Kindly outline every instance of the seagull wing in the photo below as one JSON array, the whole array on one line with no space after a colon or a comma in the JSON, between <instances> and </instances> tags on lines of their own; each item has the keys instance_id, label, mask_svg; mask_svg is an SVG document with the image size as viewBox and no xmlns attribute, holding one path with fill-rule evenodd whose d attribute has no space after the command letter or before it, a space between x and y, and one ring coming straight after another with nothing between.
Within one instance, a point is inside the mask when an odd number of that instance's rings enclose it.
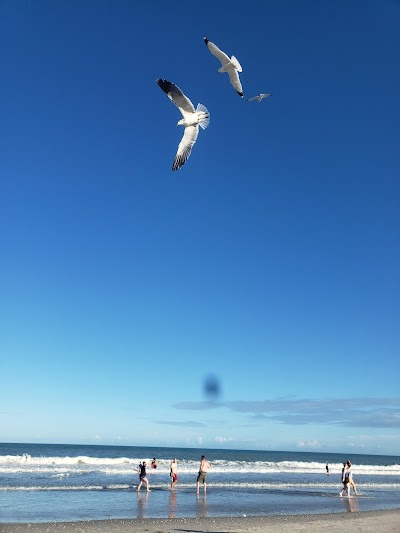
<instances>
[{"instance_id":1,"label":"seagull wing","mask_svg":"<svg viewBox=\"0 0 400 533\"><path fill-rule=\"evenodd\" d=\"M229 76L230 81L232 85L240 96L243 97L243 91L242 87L237 70L232 68L227 71Z\"/></svg>"},{"instance_id":2,"label":"seagull wing","mask_svg":"<svg viewBox=\"0 0 400 533\"><path fill-rule=\"evenodd\" d=\"M228 56L222 51L213 43L209 41L206 37L204 37L204 41L207 47L211 53L221 61L222 65L223 65L230 62L230 60Z\"/></svg>"},{"instance_id":3,"label":"seagull wing","mask_svg":"<svg viewBox=\"0 0 400 533\"><path fill-rule=\"evenodd\" d=\"M183 166L188 159L191 153L193 145L195 144L198 135L199 129L198 125L185 127L184 134L178 148L174 162L171 170L177 170Z\"/></svg>"},{"instance_id":4,"label":"seagull wing","mask_svg":"<svg viewBox=\"0 0 400 533\"><path fill-rule=\"evenodd\" d=\"M187 113L194 113L195 109L190 99L187 97L185 95L178 86L166 80L158 79L157 83L160 87L167 95L170 99L179 109L184 116L186 112Z\"/></svg>"},{"instance_id":5,"label":"seagull wing","mask_svg":"<svg viewBox=\"0 0 400 533\"><path fill-rule=\"evenodd\" d=\"M258 100L259 104L264 98L271 96L273 94L271 93L261 93L261 94L251 98L246 101L251 101Z\"/></svg>"}]
</instances>

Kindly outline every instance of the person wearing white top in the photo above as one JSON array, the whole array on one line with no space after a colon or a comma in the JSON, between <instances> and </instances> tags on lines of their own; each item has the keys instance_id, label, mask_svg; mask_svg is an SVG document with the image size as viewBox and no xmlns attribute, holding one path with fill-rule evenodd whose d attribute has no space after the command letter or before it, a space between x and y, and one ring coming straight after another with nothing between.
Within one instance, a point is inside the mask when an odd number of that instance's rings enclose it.
<instances>
[{"instance_id":1,"label":"person wearing white top","mask_svg":"<svg viewBox=\"0 0 400 533\"><path fill-rule=\"evenodd\" d=\"M173 488L178 481L177 470L177 462L176 458L174 458L170 465L170 475L172 479L171 484L171 489L173 489Z\"/></svg>"}]
</instances>

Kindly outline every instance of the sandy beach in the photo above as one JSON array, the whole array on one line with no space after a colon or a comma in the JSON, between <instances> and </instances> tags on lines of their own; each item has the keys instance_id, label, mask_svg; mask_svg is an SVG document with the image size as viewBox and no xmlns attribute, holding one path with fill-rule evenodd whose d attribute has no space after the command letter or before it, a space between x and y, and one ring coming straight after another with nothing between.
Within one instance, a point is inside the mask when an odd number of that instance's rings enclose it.
<instances>
[{"instance_id":1,"label":"sandy beach","mask_svg":"<svg viewBox=\"0 0 400 533\"><path fill-rule=\"evenodd\" d=\"M323 515L248 517L152 519L114 520L48 523L0 524L0 533L40 533L57 532L70 533L74 532L95 533L237 533L261 533L270 531L276 533L294 533L298 532L317 533L323 532L336 533L341 533L345 530L350 530L354 533L358 532L367 533L398 533L400 529L400 510L390 510L386 511L370 511L359 513L343 513Z\"/></svg>"}]
</instances>

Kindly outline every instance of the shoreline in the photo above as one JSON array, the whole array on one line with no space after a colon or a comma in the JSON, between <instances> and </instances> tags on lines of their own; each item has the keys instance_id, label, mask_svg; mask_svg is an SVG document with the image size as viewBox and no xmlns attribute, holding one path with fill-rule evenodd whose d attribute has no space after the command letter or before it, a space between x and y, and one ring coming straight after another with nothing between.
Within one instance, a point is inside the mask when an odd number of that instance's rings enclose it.
<instances>
[{"instance_id":1,"label":"shoreline","mask_svg":"<svg viewBox=\"0 0 400 533\"><path fill-rule=\"evenodd\" d=\"M318 533L324 532L335 533L342 533L344 528L353 528L364 533L395 533L399 531L400 515L400 509L388 510L338 513L315 515L244 516L230 517L174 518L119 519L79 521L71 522L23 523L0 523L0 533L34 533L57 532L61 531L65 533L79 532L90 533L225 533L263 533L269 530L275 533L293 533L297 532Z\"/></svg>"}]
</instances>

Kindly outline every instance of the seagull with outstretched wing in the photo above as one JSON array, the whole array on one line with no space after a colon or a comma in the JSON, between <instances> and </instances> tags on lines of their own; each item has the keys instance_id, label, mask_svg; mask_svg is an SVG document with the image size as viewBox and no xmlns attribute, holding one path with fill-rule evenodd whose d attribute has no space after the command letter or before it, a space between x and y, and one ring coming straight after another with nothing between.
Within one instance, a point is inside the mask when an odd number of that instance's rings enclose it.
<instances>
[{"instance_id":1,"label":"seagull with outstretched wing","mask_svg":"<svg viewBox=\"0 0 400 533\"><path fill-rule=\"evenodd\" d=\"M272 95L272 93L261 93L261 94L246 100L248 101L248 102L256 100L257 100L259 104L263 99Z\"/></svg>"},{"instance_id":2,"label":"seagull with outstretched wing","mask_svg":"<svg viewBox=\"0 0 400 533\"><path fill-rule=\"evenodd\" d=\"M176 105L183 115L183 119L179 120L177 124L185 127L184 134L178 148L172 168L173 171L177 170L183 166L188 159L190 155L197 138L199 130L199 125L202 129L206 129L210 121L210 115L207 109L204 105L199 103L195 109L192 103L176 85L164 79L155 80L160 88L165 92L172 102Z\"/></svg>"},{"instance_id":3,"label":"seagull with outstretched wing","mask_svg":"<svg viewBox=\"0 0 400 533\"><path fill-rule=\"evenodd\" d=\"M204 41L207 47L212 54L219 59L222 65L218 70L218 72L227 72L229 76L230 81L232 85L238 94L242 97L244 96L241 83L239 77L238 72L242 72L242 68L239 62L236 57L232 55L230 58L213 43L204 36Z\"/></svg>"}]
</instances>

